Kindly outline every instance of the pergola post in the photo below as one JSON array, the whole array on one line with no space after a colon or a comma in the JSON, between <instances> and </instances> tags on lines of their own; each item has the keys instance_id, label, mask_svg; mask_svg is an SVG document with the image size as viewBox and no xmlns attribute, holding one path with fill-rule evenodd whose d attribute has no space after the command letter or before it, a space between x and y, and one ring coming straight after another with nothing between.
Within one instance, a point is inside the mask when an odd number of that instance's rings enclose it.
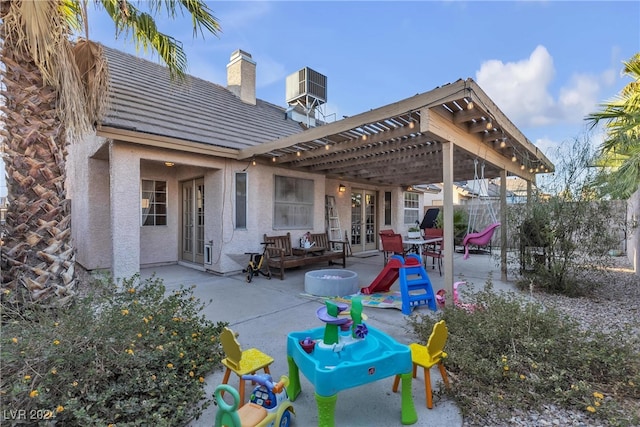
<instances>
[{"instance_id":1,"label":"pergola post","mask_svg":"<svg viewBox=\"0 0 640 427\"><path fill-rule=\"evenodd\" d=\"M443 207L443 235L445 252L444 261L444 285L446 292L446 303L453 306L453 288L454 276L453 269L454 239L453 216L453 148L454 144L450 141L446 141L442 145L443 175L443 190L444 194Z\"/></svg>"},{"instance_id":2,"label":"pergola post","mask_svg":"<svg viewBox=\"0 0 640 427\"><path fill-rule=\"evenodd\" d=\"M507 181L506 183L507 176L507 172L504 168L500 173L500 221L501 223L500 230L501 250L500 248L501 270L501 281L507 281L507 204L506 193Z\"/></svg>"}]
</instances>

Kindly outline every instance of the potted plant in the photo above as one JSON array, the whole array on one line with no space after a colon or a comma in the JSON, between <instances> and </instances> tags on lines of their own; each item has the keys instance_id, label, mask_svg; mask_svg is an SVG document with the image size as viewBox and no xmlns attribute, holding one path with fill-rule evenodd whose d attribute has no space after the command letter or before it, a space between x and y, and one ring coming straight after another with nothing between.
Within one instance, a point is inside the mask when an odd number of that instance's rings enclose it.
<instances>
[{"instance_id":1,"label":"potted plant","mask_svg":"<svg viewBox=\"0 0 640 427\"><path fill-rule=\"evenodd\" d=\"M421 236L421 231L419 227L417 226L413 226L408 228L408 237L411 238L420 238Z\"/></svg>"}]
</instances>

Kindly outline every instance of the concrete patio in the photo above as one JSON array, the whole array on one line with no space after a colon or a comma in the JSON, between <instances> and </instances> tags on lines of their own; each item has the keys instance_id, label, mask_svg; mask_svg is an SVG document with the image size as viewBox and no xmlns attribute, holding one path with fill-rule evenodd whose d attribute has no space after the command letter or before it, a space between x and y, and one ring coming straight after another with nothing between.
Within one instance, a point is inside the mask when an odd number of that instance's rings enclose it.
<instances>
[{"instance_id":1,"label":"concrete patio","mask_svg":"<svg viewBox=\"0 0 640 427\"><path fill-rule=\"evenodd\" d=\"M256 277L251 284L246 283L244 274L222 277L176 265L142 269L142 279L155 275L163 279L168 291L184 286L195 285L195 296L206 302L210 301L203 314L211 321L226 321L239 335L238 339L243 348L256 347L275 358L270 370L275 379L288 374L286 339L288 333L322 326L316 315L316 309L322 305L321 299L304 296L304 275L309 270L333 268L322 263L303 269L288 269L284 280ZM389 377L376 382L339 392L335 416L336 426L361 427L384 426L400 426L400 393L391 393L393 378ZM467 261L458 252L454 256L454 280L465 280L472 289L482 287L490 275L495 289L514 290L514 284L500 282L500 273L494 250L493 255L483 254L472 255ZM426 409L423 378L419 370L418 379L413 381L413 398L418 417L417 426L462 426L462 417L458 409L451 401L435 399L433 410ZM400 310L363 307L367 324L385 332L401 343L408 344L414 340L407 326L406 317ZM318 418L313 385L301 374L302 392L293 403L296 415L292 420L294 426L316 426ZM384 267L381 252L352 256L347 259L347 269L358 273L360 287L368 286ZM217 406L211 405L199 420L193 421L189 427L213 426ZM223 374L222 368L206 377L206 392L212 396L215 387L221 383ZM443 287L443 280L436 270L427 269L435 293ZM414 310L414 313L435 313L423 306ZM237 377L232 375L230 381L231 386L238 387ZM440 375L434 370L431 376L433 381L440 381ZM390 290L399 290L397 281Z\"/></svg>"}]
</instances>

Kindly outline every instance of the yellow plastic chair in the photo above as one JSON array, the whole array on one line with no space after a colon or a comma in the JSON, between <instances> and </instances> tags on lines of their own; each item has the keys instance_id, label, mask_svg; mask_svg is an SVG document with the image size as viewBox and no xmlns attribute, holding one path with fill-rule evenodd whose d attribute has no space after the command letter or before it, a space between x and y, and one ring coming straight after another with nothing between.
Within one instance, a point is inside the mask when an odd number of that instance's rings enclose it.
<instances>
[{"instance_id":1,"label":"yellow plastic chair","mask_svg":"<svg viewBox=\"0 0 640 427\"><path fill-rule=\"evenodd\" d=\"M417 368L419 366L423 367L426 392L426 404L427 408L432 409L432 391L430 375L430 368L437 364L445 386L449 388L449 380L442 360L447 357L447 353L443 351L448 337L448 329L443 319L435 324L426 346L415 343L410 344L413 366L413 378L416 378ZM394 379L393 392L397 392L400 378L397 374Z\"/></svg>"},{"instance_id":2,"label":"yellow plastic chair","mask_svg":"<svg viewBox=\"0 0 640 427\"><path fill-rule=\"evenodd\" d=\"M243 351L239 343L236 338L236 334L226 326L220 336L220 338L226 357L221 361L226 368L222 384L227 384L232 371L239 377L239 406L244 406L245 386L245 381L241 375L255 374L258 370L263 369L265 373L270 374L269 366L275 359L255 348L251 348Z\"/></svg>"}]
</instances>

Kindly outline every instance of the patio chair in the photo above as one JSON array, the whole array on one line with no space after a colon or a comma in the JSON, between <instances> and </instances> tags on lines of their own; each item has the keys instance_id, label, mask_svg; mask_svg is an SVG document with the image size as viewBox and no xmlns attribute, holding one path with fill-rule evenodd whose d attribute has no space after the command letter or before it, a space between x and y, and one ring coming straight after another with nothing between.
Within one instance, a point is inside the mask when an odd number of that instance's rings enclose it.
<instances>
[{"instance_id":1,"label":"patio chair","mask_svg":"<svg viewBox=\"0 0 640 427\"><path fill-rule=\"evenodd\" d=\"M413 368L412 374L415 379L417 375L417 366L423 367L426 392L426 404L427 408L432 409L433 405L432 398L432 391L430 375L430 368L437 365L444 383L446 387L450 387L448 377L443 362L447 355L444 349L448 336L448 329L444 320L439 320L434 326L426 346L415 343L410 344ZM400 378L400 376L396 374L393 385L393 392L397 392Z\"/></svg>"},{"instance_id":2,"label":"patio chair","mask_svg":"<svg viewBox=\"0 0 640 427\"><path fill-rule=\"evenodd\" d=\"M404 248L401 235L396 233L381 232L379 234L382 244L382 248L384 261L384 265L386 266L391 255L399 255L403 257L405 256L407 251Z\"/></svg>"},{"instance_id":3,"label":"patio chair","mask_svg":"<svg viewBox=\"0 0 640 427\"><path fill-rule=\"evenodd\" d=\"M258 370L263 369L265 373L270 374L269 366L274 360L272 357L255 348L251 348L246 350L242 350L234 332L226 326L219 337L226 357L222 360L222 364L227 367L221 384L227 384L231 373L234 372L239 378L239 386L240 406L244 405L245 385L245 381L241 376L249 374L255 374Z\"/></svg>"},{"instance_id":4,"label":"patio chair","mask_svg":"<svg viewBox=\"0 0 640 427\"><path fill-rule=\"evenodd\" d=\"M443 229L441 228L426 228L428 229L423 229L423 236L425 240L427 240L433 238L443 238ZM437 243L432 246L437 247L441 244L439 242Z\"/></svg>"},{"instance_id":5,"label":"patio chair","mask_svg":"<svg viewBox=\"0 0 640 427\"><path fill-rule=\"evenodd\" d=\"M440 276L442 276L442 264L444 256L444 238L443 240L427 247L427 249L424 254L425 258L432 257L432 269L435 269L436 259L437 261ZM425 234L425 239L437 237L443 237L443 229L425 229L425 231L430 230L429 235Z\"/></svg>"}]
</instances>

